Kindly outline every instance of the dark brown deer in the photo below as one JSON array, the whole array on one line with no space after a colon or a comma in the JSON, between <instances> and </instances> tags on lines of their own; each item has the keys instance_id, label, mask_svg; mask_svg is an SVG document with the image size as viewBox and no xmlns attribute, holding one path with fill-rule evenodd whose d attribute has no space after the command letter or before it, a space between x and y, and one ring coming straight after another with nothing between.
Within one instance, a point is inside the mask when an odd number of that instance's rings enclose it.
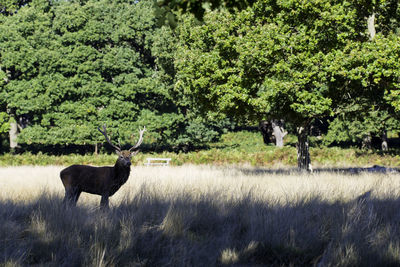
<instances>
[{"instance_id":1,"label":"dark brown deer","mask_svg":"<svg viewBox=\"0 0 400 267\"><path fill-rule=\"evenodd\" d=\"M93 194L101 195L100 207L103 209L108 208L109 198L116 193L123 184L127 181L130 174L131 157L138 153L138 148L141 144L143 140L143 134L146 129L140 130L139 131L140 136L138 142L128 150L121 150L121 148L113 144L112 143L107 135L105 124L102 132L99 127L98 129L104 136L106 140L115 150L119 157L118 158L114 166L95 167L86 165L73 165L64 169L60 172L60 176L65 189L65 194L64 203L75 206L81 193L85 192Z\"/></svg>"}]
</instances>

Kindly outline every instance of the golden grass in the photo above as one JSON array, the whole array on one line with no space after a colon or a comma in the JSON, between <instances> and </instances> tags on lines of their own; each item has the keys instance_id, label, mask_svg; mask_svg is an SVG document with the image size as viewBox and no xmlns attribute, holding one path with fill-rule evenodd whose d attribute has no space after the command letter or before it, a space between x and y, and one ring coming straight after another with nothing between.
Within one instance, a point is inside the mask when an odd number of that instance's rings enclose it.
<instances>
[{"instance_id":1,"label":"golden grass","mask_svg":"<svg viewBox=\"0 0 400 267\"><path fill-rule=\"evenodd\" d=\"M400 175L368 174L351 175L332 173L306 174L274 174L250 167L222 167L185 165L178 167L133 167L129 181L110 200L111 210L103 214L98 209L100 197L82 193L77 209L65 209L61 204L64 192L59 173L62 168L58 166L36 167L26 166L0 168L0 225L0 265L17 266L21 265L130 266L168 266L257 265L300 266L317 265L321 266L388 265L400 265L400 200Z\"/></svg>"},{"instance_id":2,"label":"golden grass","mask_svg":"<svg viewBox=\"0 0 400 267\"><path fill-rule=\"evenodd\" d=\"M400 180L398 175L376 174L365 173L358 175L353 175L333 173L303 174L270 174L259 169L250 167L221 167L186 165L185 166L163 167L153 167L137 166L133 168L127 183L111 198L111 204L116 206L124 199L135 196L143 186L150 188L158 195L167 199L186 193L195 199L199 196L206 194L217 194L226 199L239 199L251 195L255 200L272 201L284 204L292 202L305 197L317 196L327 201L333 201L340 200L345 201L353 199L371 189L374 197L400 197ZM40 197L45 191L57 194L63 197L64 189L58 174L64 168L60 166L21 166L19 167L6 167L0 168L0 188L5 189L0 192L1 199L9 199L15 201L28 201ZM82 193L79 204L96 204L99 200L98 196Z\"/></svg>"}]
</instances>

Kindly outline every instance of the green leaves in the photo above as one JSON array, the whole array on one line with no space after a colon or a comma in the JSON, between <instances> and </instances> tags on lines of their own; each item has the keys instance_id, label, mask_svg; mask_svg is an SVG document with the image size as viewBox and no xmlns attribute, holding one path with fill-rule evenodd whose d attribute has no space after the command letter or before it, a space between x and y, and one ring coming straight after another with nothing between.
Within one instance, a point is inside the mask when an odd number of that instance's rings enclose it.
<instances>
[{"instance_id":1,"label":"green leaves","mask_svg":"<svg viewBox=\"0 0 400 267\"><path fill-rule=\"evenodd\" d=\"M186 144L201 144L211 139L203 137L213 124L203 121L199 122L199 117L186 109L187 101L176 97L180 94L172 90L175 77L174 61L176 49L176 38L170 28L159 25L154 12L154 4L153 0L139 1L126 1L92 0L80 2L72 1L49 1L37 0L20 7L17 13L9 16L1 16L0 33L0 97L0 108L18 119L23 117L28 123L19 136L19 142L29 144L93 144L105 141L96 128L106 122L115 140L119 139L122 144L136 141L131 138L135 128L146 126L148 130L146 142L152 143L155 147L173 146L182 142Z\"/></svg>"},{"instance_id":2,"label":"green leaves","mask_svg":"<svg viewBox=\"0 0 400 267\"><path fill-rule=\"evenodd\" d=\"M203 24L200 25L193 19L185 15L181 24L177 29L180 41L176 60L177 78L175 89L179 91L205 114L211 111L222 117L229 116L239 121L246 121L275 118L282 119L296 126L304 126L316 118L326 118L346 112L350 120L354 114L365 114L366 117L377 118L371 107L393 115L393 108L400 110L399 42L397 30L400 19L398 11L394 10L395 1L356 2L352 1L301 0L281 1L260 0L245 10L230 13L223 10L206 12L203 17ZM378 33L373 41L369 40L366 18L377 11L377 25Z\"/></svg>"},{"instance_id":3,"label":"green leaves","mask_svg":"<svg viewBox=\"0 0 400 267\"><path fill-rule=\"evenodd\" d=\"M385 131L393 131L397 132L400 128L400 124L398 120L392 116L389 112L382 110L377 110L373 108L366 112L358 110L352 114L343 114L337 117L330 123L328 132L324 140L325 146L333 143L348 142L362 142L367 136L375 136L380 137Z\"/></svg>"},{"instance_id":4,"label":"green leaves","mask_svg":"<svg viewBox=\"0 0 400 267\"><path fill-rule=\"evenodd\" d=\"M118 134L122 142L131 142L132 127L148 125L148 135L157 146L178 144L201 144L215 138L228 123L220 122L228 118L247 123L272 118L283 119L292 124L303 126L314 119L332 116L345 112L370 114L372 106L390 113L400 110L400 43L397 31L399 24L399 11L394 8L395 0L375 1L355 1L301 0L279 1L268 0L231 2L227 1L193 1L187 2L165 1L155 8L153 0L131 1L92 0L86 1L52 1L36 0L28 3L21 1L8 1L0 16L0 112L28 119L28 127L22 130L20 140L27 143L70 144L96 143L103 141L96 132L97 125L107 122L111 130ZM187 14L174 14L180 23L174 30L159 23L161 19L167 20L172 9L193 10L199 8L202 22ZM377 33L374 40L370 41L365 20L375 11ZM9 11L11 7L19 12Z\"/></svg>"},{"instance_id":5,"label":"green leaves","mask_svg":"<svg viewBox=\"0 0 400 267\"><path fill-rule=\"evenodd\" d=\"M187 94L193 94L205 110L215 110L234 116L239 120L254 116L268 116L301 121L320 116L332 115L332 101L326 81L325 66L325 55L320 51L328 49L325 45L330 37L316 29L323 26L327 28L326 16L331 15L330 10L331 6L324 2L317 6L312 5L299 1L278 4L276 13L267 18L263 17L252 17L257 11L246 10L234 15L226 12L209 12L204 17L204 25L198 26L190 23L191 31L187 36L186 23L179 29L185 35L181 35L182 45L176 64L178 71L178 79L186 86ZM303 17L297 20L288 14L296 16L293 12L299 12ZM323 17L317 16L322 9L330 14ZM308 16L317 17L317 20L307 20ZM298 9L292 7L297 3L299 4ZM342 11L334 10L342 15Z\"/></svg>"},{"instance_id":6,"label":"green leaves","mask_svg":"<svg viewBox=\"0 0 400 267\"><path fill-rule=\"evenodd\" d=\"M327 115L330 116L334 115L331 107L332 101L331 99L323 96L317 92L298 91L296 94L296 101L291 106L294 112L298 113L305 118L313 118L325 116Z\"/></svg>"},{"instance_id":7,"label":"green leaves","mask_svg":"<svg viewBox=\"0 0 400 267\"><path fill-rule=\"evenodd\" d=\"M7 113L5 112L0 112L0 134L1 134L5 133L9 131L10 127L9 121L10 119Z\"/></svg>"}]
</instances>

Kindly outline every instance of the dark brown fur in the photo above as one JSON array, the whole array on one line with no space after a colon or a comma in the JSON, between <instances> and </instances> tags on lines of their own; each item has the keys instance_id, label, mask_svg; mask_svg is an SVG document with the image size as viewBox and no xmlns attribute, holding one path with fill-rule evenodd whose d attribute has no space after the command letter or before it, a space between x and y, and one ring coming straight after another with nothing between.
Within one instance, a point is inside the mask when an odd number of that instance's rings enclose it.
<instances>
[{"instance_id":1,"label":"dark brown fur","mask_svg":"<svg viewBox=\"0 0 400 267\"><path fill-rule=\"evenodd\" d=\"M102 132L99 127L98 129L104 136L107 142L116 149L116 152L119 156L114 166L112 167L96 167L84 165L73 165L64 169L60 172L60 176L65 189L65 194L64 203L68 203L75 206L81 193L85 192L93 194L101 195L101 200L100 204L101 208L107 208L109 204L109 197L115 194L124 183L128 180L130 173L131 157L139 152L134 150L140 146L143 140L143 134L146 129L140 130L140 136L138 142L128 150L121 150L120 147L113 145L107 135L105 124Z\"/></svg>"},{"instance_id":2,"label":"dark brown fur","mask_svg":"<svg viewBox=\"0 0 400 267\"><path fill-rule=\"evenodd\" d=\"M65 188L65 195L64 202L68 202L73 205L75 205L81 193L83 192L100 195L102 196L101 201L101 207L103 208L108 207L108 198L115 194L122 185L127 181L130 174L131 156L132 156L131 152L125 150L125 151L118 152L119 157L114 166L112 167L96 167L84 165L73 165L62 170L60 174L61 179Z\"/></svg>"}]
</instances>

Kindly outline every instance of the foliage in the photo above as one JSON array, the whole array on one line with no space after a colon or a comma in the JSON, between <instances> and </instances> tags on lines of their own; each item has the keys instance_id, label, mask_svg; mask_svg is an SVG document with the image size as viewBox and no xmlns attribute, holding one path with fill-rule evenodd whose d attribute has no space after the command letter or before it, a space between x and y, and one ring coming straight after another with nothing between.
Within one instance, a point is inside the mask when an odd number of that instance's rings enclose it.
<instances>
[{"instance_id":1,"label":"foliage","mask_svg":"<svg viewBox=\"0 0 400 267\"><path fill-rule=\"evenodd\" d=\"M314 118L333 115L343 95L358 88L346 87L339 93L337 84L333 78L333 71L342 67L343 61L333 60L344 48L349 48L353 41L366 38L355 28L359 19L354 8L349 12L349 7L339 3L332 6L329 1L318 1L314 3L302 1L294 1L275 5L272 11L270 3L261 1L252 9L235 14L224 12L210 12L205 14L204 25L197 26L187 18L182 24L181 35L182 43L177 64L179 83L177 88L190 94L207 110L214 110L223 114L233 114L240 119L247 119L253 115L259 119L267 116L281 118L300 126ZM345 71L354 72L351 65ZM358 51L355 56L362 55L363 51Z\"/></svg>"},{"instance_id":2,"label":"foliage","mask_svg":"<svg viewBox=\"0 0 400 267\"><path fill-rule=\"evenodd\" d=\"M9 80L1 85L0 98L4 101L2 109L17 118L23 118L28 121L28 127L22 129L19 139L19 143L52 145L75 144L96 144L104 141L102 135L95 129L105 122L114 140L123 143L132 143L139 127L145 125L148 130L146 134L145 143L152 143L155 148L189 143L193 145L200 145L216 138L221 130L214 122L209 123L194 116L188 118L181 108L183 104L176 98L171 89L174 79L174 68L172 59L174 54L174 39L171 28L157 25L157 20L154 14L153 1L127 1L91 0L82 2L72 1L37 1L22 6L16 14L1 18L5 21L0 26L1 69L0 80L8 72Z\"/></svg>"},{"instance_id":3,"label":"foliage","mask_svg":"<svg viewBox=\"0 0 400 267\"><path fill-rule=\"evenodd\" d=\"M150 53L152 35L154 35L154 23L151 18L152 7L150 1L142 1L136 5L125 3L114 3L107 1L89 1L82 5L72 2L60 2L52 6L43 2L34 4L23 8L3 25L3 41L2 64L13 73L11 80L5 87L5 97L9 109L13 109L16 115L27 117L33 125L23 130L20 137L20 142L50 144L77 144L96 143L101 141L101 135L96 130L100 123L107 122L111 131L117 129L122 133L118 136L126 143L133 130L139 127L134 122L145 116L157 121L164 120L172 123L177 119L166 118L155 111L161 107L171 105L163 84L156 79L150 78L156 74L152 69L154 59ZM149 131L156 130L157 126L149 125ZM12 23L17 27L9 27ZM149 94L153 97L143 97Z\"/></svg>"},{"instance_id":4,"label":"foliage","mask_svg":"<svg viewBox=\"0 0 400 267\"><path fill-rule=\"evenodd\" d=\"M398 99L397 95L400 88L398 70L400 66L397 59L399 56L400 50L398 46L399 37L391 32L386 37L379 33L373 41L354 45L338 52L333 60L340 61L342 65L339 69L333 70L331 80L338 88L351 87L353 90L346 95L344 92L338 109L337 115L330 125L330 130L324 142L328 144L335 142L359 141L370 135L380 136L387 131L397 131L399 128L397 104Z\"/></svg>"},{"instance_id":5,"label":"foliage","mask_svg":"<svg viewBox=\"0 0 400 267\"><path fill-rule=\"evenodd\" d=\"M185 16L178 30L180 37L179 56L176 61L178 83L174 86L200 107L204 113L212 111L222 118L228 114L237 120L246 122L269 119L282 119L298 128L299 143L306 143L306 138L300 138L307 130L314 119L329 117L351 110L361 112L370 110L371 105L392 113L385 101L390 100L392 105L396 106L399 76L398 71L398 38L395 33L400 14L394 1L377 1L360 9L361 3L350 1L306 1L300 0L279 2L267 0L259 1L249 8L240 12L215 11L205 12L202 25L198 25L191 16ZM365 17L376 11L378 23L392 21L385 26L385 30L380 30L374 40L370 41ZM299 156L306 157L305 146L299 145ZM299 167L307 167L302 165L299 160ZM393 46L386 45L389 41Z\"/></svg>"},{"instance_id":6,"label":"foliage","mask_svg":"<svg viewBox=\"0 0 400 267\"><path fill-rule=\"evenodd\" d=\"M4 14L5 15L10 15L16 12L19 8L28 3L32 1L30 0L1 0L0 3L0 15Z\"/></svg>"},{"instance_id":7,"label":"foliage","mask_svg":"<svg viewBox=\"0 0 400 267\"><path fill-rule=\"evenodd\" d=\"M173 10L183 12L189 12L195 15L197 19L202 20L206 10L213 9L225 9L231 11L231 12L239 9L243 9L251 5L256 1L252 0L239 0L241 1L233 0L227 0L223 1L217 0L208 0L204 1L192 0L188 1L184 0L156 0L157 4L163 11L169 15L173 15Z\"/></svg>"},{"instance_id":8,"label":"foliage","mask_svg":"<svg viewBox=\"0 0 400 267\"><path fill-rule=\"evenodd\" d=\"M349 116L344 115L336 117L330 124L328 134L324 138L324 144L328 145L334 142L362 142L365 138L373 136L381 137L386 131L398 131L400 127L399 121L388 113L379 110L371 111L366 114L361 112L357 116L353 114Z\"/></svg>"},{"instance_id":9,"label":"foliage","mask_svg":"<svg viewBox=\"0 0 400 267\"><path fill-rule=\"evenodd\" d=\"M0 134L2 134L8 132L10 127L9 122L9 118L8 114L4 112L0 112Z\"/></svg>"},{"instance_id":10,"label":"foliage","mask_svg":"<svg viewBox=\"0 0 400 267\"><path fill-rule=\"evenodd\" d=\"M10 127L10 122L9 124L10 119L7 113L3 112L0 111L0 152L6 145L8 140L6 141L7 138L6 137L9 131Z\"/></svg>"}]
</instances>

